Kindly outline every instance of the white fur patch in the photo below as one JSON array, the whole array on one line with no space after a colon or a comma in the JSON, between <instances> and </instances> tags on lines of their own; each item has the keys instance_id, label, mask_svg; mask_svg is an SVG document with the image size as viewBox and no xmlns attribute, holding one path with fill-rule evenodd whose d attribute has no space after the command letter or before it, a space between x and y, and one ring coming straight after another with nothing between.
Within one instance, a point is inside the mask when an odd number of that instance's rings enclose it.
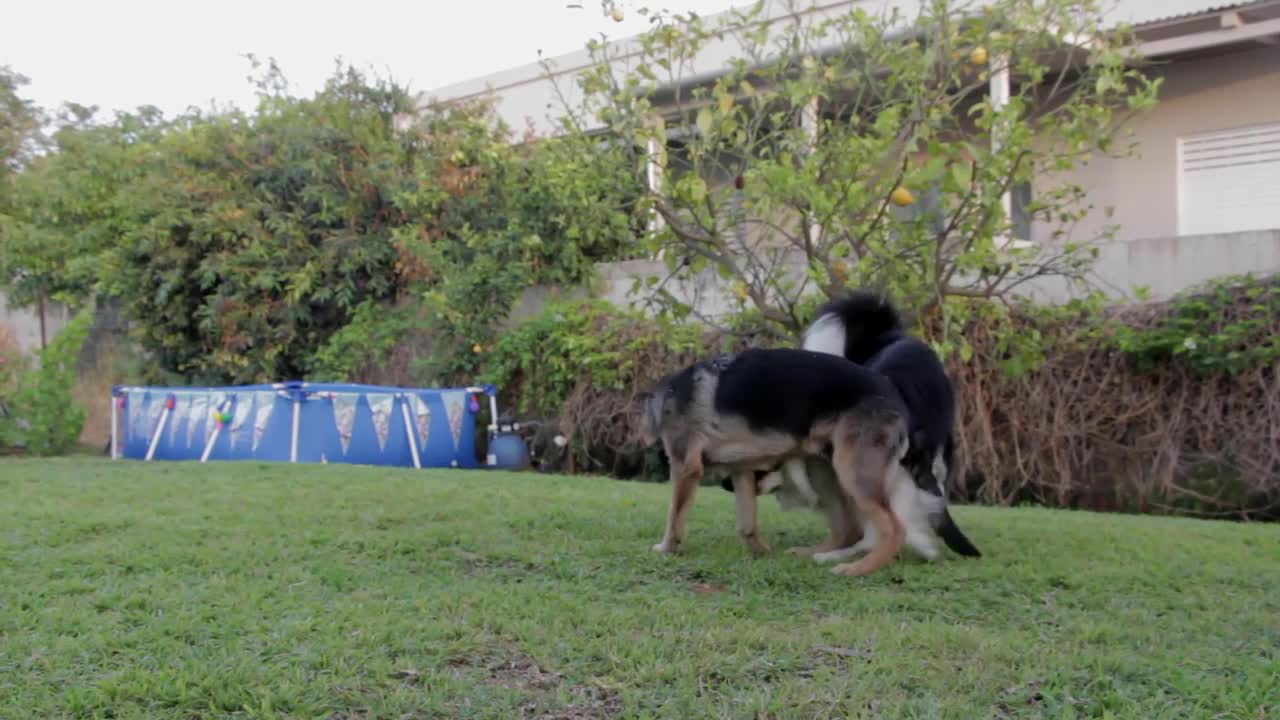
<instances>
[{"instance_id":1,"label":"white fur patch","mask_svg":"<svg viewBox=\"0 0 1280 720\"><path fill-rule=\"evenodd\" d=\"M940 448L936 453L932 465L931 470L934 476L940 495L946 498L945 480L948 470L947 464L943 458L943 453Z\"/></svg>"},{"instance_id":2,"label":"white fur patch","mask_svg":"<svg viewBox=\"0 0 1280 720\"><path fill-rule=\"evenodd\" d=\"M819 498L808 478L804 458L792 458L785 462L780 470L768 474L761 482L761 492L777 488L775 496L781 508L785 510L797 508L816 509L819 504Z\"/></svg>"},{"instance_id":3,"label":"white fur patch","mask_svg":"<svg viewBox=\"0 0 1280 720\"><path fill-rule=\"evenodd\" d=\"M782 473L789 484L808 506L813 507L818 506L819 498L808 477L804 458L791 458L785 462L782 468Z\"/></svg>"},{"instance_id":4,"label":"white fur patch","mask_svg":"<svg viewBox=\"0 0 1280 720\"><path fill-rule=\"evenodd\" d=\"M768 473L760 482L759 491L760 494L768 494L783 487L783 481L782 474L777 471Z\"/></svg>"},{"instance_id":5,"label":"white fur patch","mask_svg":"<svg viewBox=\"0 0 1280 720\"><path fill-rule=\"evenodd\" d=\"M802 348L811 351L840 356L844 356L846 339L846 330L840 317L833 313L827 313L817 319L805 332Z\"/></svg>"}]
</instances>

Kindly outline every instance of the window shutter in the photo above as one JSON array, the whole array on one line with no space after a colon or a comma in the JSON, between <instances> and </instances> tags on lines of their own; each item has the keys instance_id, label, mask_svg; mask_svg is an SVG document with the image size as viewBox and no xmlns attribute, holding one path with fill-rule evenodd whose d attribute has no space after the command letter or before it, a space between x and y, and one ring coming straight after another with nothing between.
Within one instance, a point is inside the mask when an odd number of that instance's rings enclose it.
<instances>
[{"instance_id":1,"label":"window shutter","mask_svg":"<svg viewBox=\"0 0 1280 720\"><path fill-rule=\"evenodd\" d=\"M1180 235L1192 235L1275 229L1280 228L1280 123L1192 134L1178 140L1178 229Z\"/></svg>"}]
</instances>

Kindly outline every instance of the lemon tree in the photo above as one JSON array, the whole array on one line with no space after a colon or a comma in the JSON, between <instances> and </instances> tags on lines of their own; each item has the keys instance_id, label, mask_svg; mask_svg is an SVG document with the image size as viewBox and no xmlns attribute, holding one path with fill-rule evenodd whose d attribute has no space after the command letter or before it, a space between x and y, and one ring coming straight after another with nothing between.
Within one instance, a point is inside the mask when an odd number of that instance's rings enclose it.
<instances>
[{"instance_id":1,"label":"lemon tree","mask_svg":"<svg viewBox=\"0 0 1280 720\"><path fill-rule=\"evenodd\" d=\"M1092 158L1129 153L1124 123L1156 102L1158 86L1131 51L1128 30L1103 23L1102 7L1094 0L996 0L983 4L931 0L912 17L893 10L876 15L861 8L767 20L762 3L712 18L636 9L651 20L651 29L623 49L604 39L587 45L593 61L574 92L559 92L568 131L605 137L634 151L636 175L649 181L637 211L651 220L645 249L679 278L714 270L722 276L726 293L784 338L806 323L805 308L849 285L879 286L918 308L971 306L951 298L1003 298L1044 275L1082 282L1095 254L1092 246L1114 232L1114 227L1084 238L1072 230L1093 207L1070 171ZM662 281L636 288L642 299L680 317L693 311ZM992 95L992 76L1010 78L1007 100ZM1035 226L1035 243L1008 243Z\"/></svg>"}]
</instances>

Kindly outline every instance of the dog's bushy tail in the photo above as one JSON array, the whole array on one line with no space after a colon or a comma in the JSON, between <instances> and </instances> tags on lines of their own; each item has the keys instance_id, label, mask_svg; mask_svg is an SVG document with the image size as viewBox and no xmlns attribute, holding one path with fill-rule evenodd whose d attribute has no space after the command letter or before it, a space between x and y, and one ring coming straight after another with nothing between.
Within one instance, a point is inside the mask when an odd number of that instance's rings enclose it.
<instances>
[{"instance_id":1,"label":"dog's bushy tail","mask_svg":"<svg viewBox=\"0 0 1280 720\"><path fill-rule=\"evenodd\" d=\"M958 527L947 509L944 509L940 514L935 530L947 546L953 551L962 556L969 557L982 557L980 552Z\"/></svg>"},{"instance_id":2,"label":"dog's bushy tail","mask_svg":"<svg viewBox=\"0 0 1280 720\"><path fill-rule=\"evenodd\" d=\"M981 557L981 553L960 529L944 505L934 529L947 546L959 555L967 557ZM945 500L946 489L952 487L959 473L956 469L954 435L948 435L942 449L942 459L945 466L945 487L943 478L938 478L938 489Z\"/></svg>"},{"instance_id":3,"label":"dog's bushy tail","mask_svg":"<svg viewBox=\"0 0 1280 720\"><path fill-rule=\"evenodd\" d=\"M860 289L831 300L819 307L811 324L806 330L803 343L804 349L844 356L851 361L862 363L880 349L879 339L887 333L902 330L902 321L897 309L886 296Z\"/></svg>"}]
</instances>

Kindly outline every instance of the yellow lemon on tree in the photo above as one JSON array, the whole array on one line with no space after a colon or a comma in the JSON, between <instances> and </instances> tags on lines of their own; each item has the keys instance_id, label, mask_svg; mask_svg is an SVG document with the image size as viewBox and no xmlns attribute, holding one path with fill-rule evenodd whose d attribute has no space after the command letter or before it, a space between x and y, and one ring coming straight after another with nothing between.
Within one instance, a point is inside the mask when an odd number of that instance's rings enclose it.
<instances>
[{"instance_id":1,"label":"yellow lemon on tree","mask_svg":"<svg viewBox=\"0 0 1280 720\"><path fill-rule=\"evenodd\" d=\"M477 343L473 345L473 353L480 354L483 350L481 344Z\"/></svg>"},{"instance_id":2,"label":"yellow lemon on tree","mask_svg":"<svg viewBox=\"0 0 1280 720\"><path fill-rule=\"evenodd\" d=\"M619 7L615 5L610 12L611 18L617 22L621 22L624 18L624 14L623 10Z\"/></svg>"},{"instance_id":3,"label":"yellow lemon on tree","mask_svg":"<svg viewBox=\"0 0 1280 720\"><path fill-rule=\"evenodd\" d=\"M895 205L902 206L912 205L916 201L913 195L906 187L898 186L890 193L890 199Z\"/></svg>"},{"instance_id":4,"label":"yellow lemon on tree","mask_svg":"<svg viewBox=\"0 0 1280 720\"><path fill-rule=\"evenodd\" d=\"M744 282L737 282L733 288L733 292L736 298L741 302L746 302L748 298L748 289Z\"/></svg>"},{"instance_id":5,"label":"yellow lemon on tree","mask_svg":"<svg viewBox=\"0 0 1280 720\"><path fill-rule=\"evenodd\" d=\"M842 285L847 282L849 275L849 270L847 262L842 258L837 258L831 262L830 273L833 280Z\"/></svg>"},{"instance_id":6,"label":"yellow lemon on tree","mask_svg":"<svg viewBox=\"0 0 1280 720\"><path fill-rule=\"evenodd\" d=\"M988 57L987 51L983 46L978 46L973 49L969 55L969 62L975 65L981 66L986 64Z\"/></svg>"}]
</instances>

